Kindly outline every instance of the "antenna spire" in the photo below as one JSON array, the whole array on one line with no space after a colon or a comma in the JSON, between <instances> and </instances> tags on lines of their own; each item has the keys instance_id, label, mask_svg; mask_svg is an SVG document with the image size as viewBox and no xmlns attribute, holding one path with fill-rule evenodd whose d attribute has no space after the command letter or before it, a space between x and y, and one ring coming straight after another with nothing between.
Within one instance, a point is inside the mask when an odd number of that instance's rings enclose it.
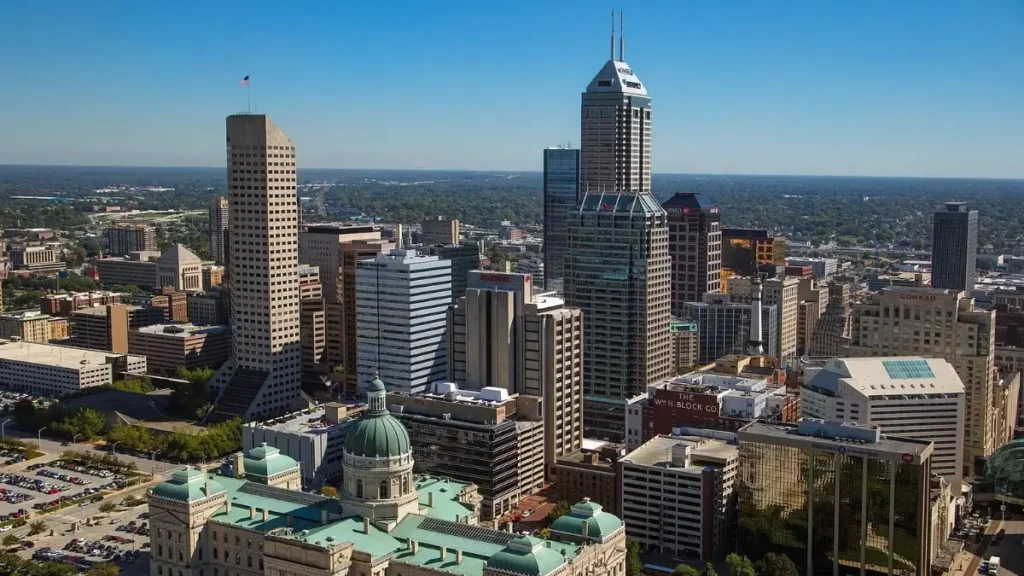
<instances>
[{"instance_id":1,"label":"antenna spire","mask_svg":"<svg viewBox=\"0 0 1024 576\"><path fill-rule=\"evenodd\" d=\"M611 14L611 27L610 50L610 59L614 61L615 53L615 32L614 11L615 13L614 7L612 7Z\"/></svg>"},{"instance_id":2,"label":"antenna spire","mask_svg":"<svg viewBox=\"0 0 1024 576\"><path fill-rule=\"evenodd\" d=\"M624 26L623 11L620 10L619 40L619 61L624 61Z\"/></svg>"}]
</instances>

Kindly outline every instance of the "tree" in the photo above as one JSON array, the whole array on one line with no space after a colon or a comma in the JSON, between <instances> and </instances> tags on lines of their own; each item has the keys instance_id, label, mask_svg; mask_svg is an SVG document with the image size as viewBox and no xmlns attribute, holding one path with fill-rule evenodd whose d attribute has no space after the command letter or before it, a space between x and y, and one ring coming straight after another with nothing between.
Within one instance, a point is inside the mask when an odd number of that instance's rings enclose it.
<instances>
[{"instance_id":1,"label":"tree","mask_svg":"<svg viewBox=\"0 0 1024 576\"><path fill-rule=\"evenodd\" d=\"M706 563L705 567L700 573L701 576L718 576L718 575L711 563Z\"/></svg>"},{"instance_id":2,"label":"tree","mask_svg":"<svg viewBox=\"0 0 1024 576\"><path fill-rule=\"evenodd\" d=\"M559 500L554 506L550 512L548 516L549 520L553 521L571 512L571 507L568 502L564 500Z\"/></svg>"},{"instance_id":3,"label":"tree","mask_svg":"<svg viewBox=\"0 0 1024 576\"><path fill-rule=\"evenodd\" d=\"M20 539L19 537L13 534L7 534L2 541L3 546L8 547L13 546L19 543Z\"/></svg>"},{"instance_id":4,"label":"tree","mask_svg":"<svg viewBox=\"0 0 1024 576\"><path fill-rule=\"evenodd\" d=\"M735 553L729 553L725 559L725 563L729 570L729 576L755 576L755 570L753 565L749 558Z\"/></svg>"},{"instance_id":5,"label":"tree","mask_svg":"<svg viewBox=\"0 0 1024 576\"><path fill-rule=\"evenodd\" d=\"M107 513L113 512L117 507L115 503L107 501L101 504L99 508L100 512Z\"/></svg>"},{"instance_id":6,"label":"tree","mask_svg":"<svg viewBox=\"0 0 1024 576\"><path fill-rule=\"evenodd\" d=\"M758 562L757 571L760 576L798 576L797 567L789 557L782 554L768 553Z\"/></svg>"},{"instance_id":7,"label":"tree","mask_svg":"<svg viewBox=\"0 0 1024 576\"><path fill-rule=\"evenodd\" d=\"M673 576L701 576L701 572L695 568L684 564L680 564L676 566L673 572Z\"/></svg>"},{"instance_id":8,"label":"tree","mask_svg":"<svg viewBox=\"0 0 1024 576\"><path fill-rule=\"evenodd\" d=\"M627 576L642 576L644 573L643 568L643 564L640 558L640 542L634 538L627 538Z\"/></svg>"},{"instance_id":9,"label":"tree","mask_svg":"<svg viewBox=\"0 0 1024 576\"><path fill-rule=\"evenodd\" d=\"M320 490L320 494L326 496L333 498L339 498L339 493L336 487L324 485Z\"/></svg>"},{"instance_id":10,"label":"tree","mask_svg":"<svg viewBox=\"0 0 1024 576\"><path fill-rule=\"evenodd\" d=\"M41 520L37 520L29 524L30 529L28 533L29 536L34 536L43 532L46 530L47 526L45 522Z\"/></svg>"},{"instance_id":11,"label":"tree","mask_svg":"<svg viewBox=\"0 0 1024 576\"><path fill-rule=\"evenodd\" d=\"M109 563L102 563L94 566L85 572L86 576L120 576L120 569L115 564Z\"/></svg>"}]
</instances>

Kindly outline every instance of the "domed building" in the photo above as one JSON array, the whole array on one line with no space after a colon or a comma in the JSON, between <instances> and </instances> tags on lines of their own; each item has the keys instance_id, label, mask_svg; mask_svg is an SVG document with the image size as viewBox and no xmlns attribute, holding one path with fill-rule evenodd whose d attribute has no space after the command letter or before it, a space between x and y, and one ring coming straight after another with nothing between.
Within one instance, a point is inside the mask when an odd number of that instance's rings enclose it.
<instances>
[{"instance_id":1,"label":"domed building","mask_svg":"<svg viewBox=\"0 0 1024 576\"><path fill-rule=\"evenodd\" d=\"M366 412L348 431L343 450L343 481L338 499L299 491L299 464L269 445L258 446L234 458L233 476L186 468L153 488L149 494L151 549L150 576L280 576L284 575L349 576L547 576L585 573L589 576L622 576L625 572L625 531L621 521L594 503L583 501L552 525L550 540L478 526L480 498L474 485L439 477L414 474L410 437L402 423L387 411L385 385L377 378L368 385Z\"/></svg>"},{"instance_id":2,"label":"domed building","mask_svg":"<svg viewBox=\"0 0 1024 576\"><path fill-rule=\"evenodd\" d=\"M985 470L985 480L991 483L996 496L999 500L1019 504L1024 504L1024 438L1009 442L998 449L989 457Z\"/></svg>"}]
</instances>

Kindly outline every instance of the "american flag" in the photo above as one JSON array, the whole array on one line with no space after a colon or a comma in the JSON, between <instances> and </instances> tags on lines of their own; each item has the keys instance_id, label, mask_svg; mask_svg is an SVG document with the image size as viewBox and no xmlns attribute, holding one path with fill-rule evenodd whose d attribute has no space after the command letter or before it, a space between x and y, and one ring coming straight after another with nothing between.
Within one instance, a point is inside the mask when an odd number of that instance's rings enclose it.
<instances>
[{"instance_id":1,"label":"american flag","mask_svg":"<svg viewBox=\"0 0 1024 576\"><path fill-rule=\"evenodd\" d=\"M250 79L249 75L247 75L238 83L243 86L248 86L249 84Z\"/></svg>"}]
</instances>

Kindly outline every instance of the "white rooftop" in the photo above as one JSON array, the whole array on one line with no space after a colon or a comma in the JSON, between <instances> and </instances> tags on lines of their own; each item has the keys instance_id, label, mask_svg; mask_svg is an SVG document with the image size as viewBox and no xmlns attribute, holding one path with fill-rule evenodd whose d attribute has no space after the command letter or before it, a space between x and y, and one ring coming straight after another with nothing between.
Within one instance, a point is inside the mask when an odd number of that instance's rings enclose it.
<instances>
[{"instance_id":1,"label":"white rooftop","mask_svg":"<svg viewBox=\"0 0 1024 576\"><path fill-rule=\"evenodd\" d=\"M619 93L633 95L648 96L646 88L627 63L623 61L609 60L596 75L586 89L586 93Z\"/></svg>"},{"instance_id":2,"label":"white rooftop","mask_svg":"<svg viewBox=\"0 0 1024 576\"><path fill-rule=\"evenodd\" d=\"M838 393L840 385L846 384L866 396L886 396L896 394L964 394L964 385L951 364L940 358L904 357L881 357L877 358L842 358L829 360L821 371L814 375L808 383L811 387Z\"/></svg>"},{"instance_id":3,"label":"white rooftop","mask_svg":"<svg viewBox=\"0 0 1024 576\"><path fill-rule=\"evenodd\" d=\"M168 323L166 324L156 324L142 327L137 329L139 333L154 334L159 334L181 338L185 338L198 333L216 333L229 331L229 328L225 325L219 325L199 326L189 323Z\"/></svg>"},{"instance_id":4,"label":"white rooftop","mask_svg":"<svg viewBox=\"0 0 1024 576\"><path fill-rule=\"evenodd\" d=\"M65 347L20 341L0 345L0 360L6 360L26 362L69 368L83 368L107 364L107 357L113 354L99 351Z\"/></svg>"}]
</instances>

